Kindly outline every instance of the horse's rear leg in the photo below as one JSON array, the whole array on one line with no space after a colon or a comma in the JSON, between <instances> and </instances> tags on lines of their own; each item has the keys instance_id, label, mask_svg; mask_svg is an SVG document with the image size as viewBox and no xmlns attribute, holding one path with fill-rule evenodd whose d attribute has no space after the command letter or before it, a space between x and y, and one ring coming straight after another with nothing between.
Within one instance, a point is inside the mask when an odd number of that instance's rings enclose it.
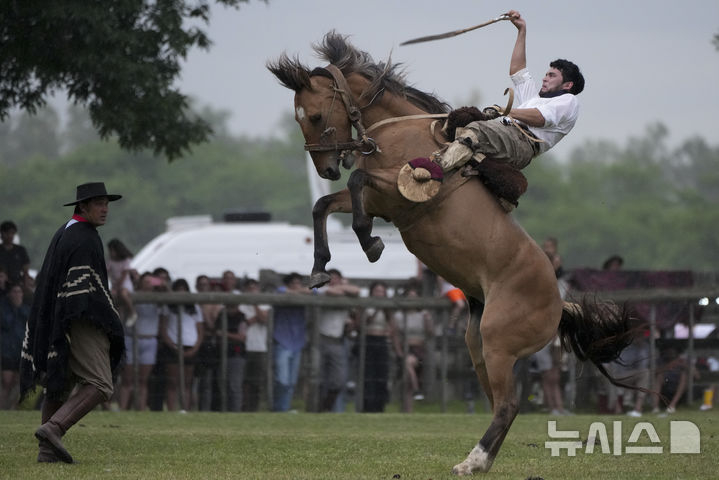
<instances>
[{"instance_id":1,"label":"horse's rear leg","mask_svg":"<svg viewBox=\"0 0 719 480\"><path fill-rule=\"evenodd\" d=\"M371 177L365 170L357 169L350 175L347 185L350 192L353 217L352 227L359 241L362 248L370 262L375 262L379 259L384 248L384 245L380 237L371 237L373 222L373 217L369 216L366 211L363 200L363 191L365 187L371 184Z\"/></svg>"},{"instance_id":2,"label":"horse's rear leg","mask_svg":"<svg viewBox=\"0 0 719 480\"><path fill-rule=\"evenodd\" d=\"M488 381L493 399L493 419L485 434L463 462L453 467L453 473L459 475L470 475L476 472L488 472L502 444L511 425L519 410L514 389L513 368L517 358L513 355L491 348L485 342L484 349L484 356Z\"/></svg>"},{"instance_id":3,"label":"horse's rear leg","mask_svg":"<svg viewBox=\"0 0 719 480\"><path fill-rule=\"evenodd\" d=\"M319 287L329 282L330 278L325 269L327 264L331 258L331 254L329 248L326 227L327 216L332 213L337 212L341 212L348 213L352 211L350 196L348 189L343 189L341 191L319 198L315 204L312 212L313 218L314 240L314 261L309 287Z\"/></svg>"},{"instance_id":4,"label":"horse's rear leg","mask_svg":"<svg viewBox=\"0 0 719 480\"><path fill-rule=\"evenodd\" d=\"M482 338L480 332L480 321L484 305L475 298L469 297L468 299L470 307L470 317L465 334L465 342L468 348L473 367L479 380L481 386L488 398L491 406L493 407L493 398L490 386L485 363L482 351Z\"/></svg>"}]
</instances>

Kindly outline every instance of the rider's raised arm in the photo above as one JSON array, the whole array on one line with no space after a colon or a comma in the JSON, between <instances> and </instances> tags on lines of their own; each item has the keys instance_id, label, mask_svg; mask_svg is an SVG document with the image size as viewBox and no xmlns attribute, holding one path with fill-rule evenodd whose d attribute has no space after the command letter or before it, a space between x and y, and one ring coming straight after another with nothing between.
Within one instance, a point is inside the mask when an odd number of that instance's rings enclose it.
<instances>
[{"instance_id":1,"label":"rider's raised arm","mask_svg":"<svg viewBox=\"0 0 719 480\"><path fill-rule=\"evenodd\" d=\"M512 75L525 68L526 68L526 23L518 11L512 10L508 12L511 21L517 29L517 36L510 63L510 75Z\"/></svg>"}]
</instances>

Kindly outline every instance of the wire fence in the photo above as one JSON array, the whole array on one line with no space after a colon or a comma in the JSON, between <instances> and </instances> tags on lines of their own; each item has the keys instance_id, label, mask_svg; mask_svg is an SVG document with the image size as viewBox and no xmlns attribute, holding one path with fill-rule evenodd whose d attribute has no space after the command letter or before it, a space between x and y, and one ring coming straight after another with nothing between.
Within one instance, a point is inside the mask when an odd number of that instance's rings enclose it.
<instances>
[{"instance_id":1,"label":"wire fence","mask_svg":"<svg viewBox=\"0 0 719 480\"><path fill-rule=\"evenodd\" d=\"M424 388L430 401L437 402L440 412L446 412L449 400L458 396L449 376L465 375L469 379L473 379L471 364L462 340L463 332L449 331L449 321L452 304L447 298L421 297L362 297L358 298L315 295L258 294L158 292L137 291L131 295L135 304L148 303L162 305L217 304L232 308L241 305L268 305L272 307L268 320L265 394L267 406L272 405L273 386L273 318L271 312L277 307L303 307L308 329L307 345L304 350L307 355L302 375L304 404L307 411L316 412L320 410L320 394L321 382L319 317L325 309L363 310L368 308L389 309L399 312L427 309L435 320L436 334L426 339L427 354L423 378ZM701 307L700 300L705 299L710 306L719 298L719 284L699 287L663 289L629 290L596 292L597 299L622 303L644 303L650 305L648 316L649 342L649 374L651 390L661 387L653 384L657 370L658 345L673 345L686 353L687 364L693 366L699 354L719 356L719 338L695 338L694 329ZM657 310L665 302L683 302L688 310L687 338L678 339L661 335L657 326ZM218 319L220 328L218 378L220 411L228 411L227 379L228 375L228 308L223 308ZM359 358L354 371L356 389L354 393L355 412L363 411L364 360L366 332L361 323L356 341L359 348ZM695 382L719 383L719 372L711 372L698 381L692 374L687 377L687 404L693 405ZM570 365L566 391L568 406L574 408L577 395L577 367ZM183 350L178 349L179 378L178 391L180 405L186 408L190 404L183 389L185 372ZM400 368L398 384L401 398L406 390L407 375L404 368ZM133 351L134 392L138 391L138 354ZM406 332L402 332L402 347L405 357L409 349ZM137 334L133 327L125 333L134 337L133 348L137 349ZM178 327L178 345L182 344L182 328ZM584 292L570 292L570 298L582 296ZM138 395L134 395L136 409ZM399 322L406 328L408 322ZM716 327L715 317L712 321Z\"/></svg>"}]
</instances>

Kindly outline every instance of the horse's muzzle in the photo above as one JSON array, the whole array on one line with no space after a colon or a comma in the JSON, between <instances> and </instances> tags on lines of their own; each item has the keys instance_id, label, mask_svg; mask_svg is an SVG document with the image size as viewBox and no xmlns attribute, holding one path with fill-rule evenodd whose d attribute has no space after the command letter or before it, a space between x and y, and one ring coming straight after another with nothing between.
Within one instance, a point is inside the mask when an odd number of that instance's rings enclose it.
<instances>
[{"instance_id":1,"label":"horse's muzzle","mask_svg":"<svg viewBox=\"0 0 719 480\"><path fill-rule=\"evenodd\" d=\"M326 168L326 169L319 173L322 178L328 179L334 181L340 179L341 175L340 171L339 166L331 166Z\"/></svg>"}]
</instances>

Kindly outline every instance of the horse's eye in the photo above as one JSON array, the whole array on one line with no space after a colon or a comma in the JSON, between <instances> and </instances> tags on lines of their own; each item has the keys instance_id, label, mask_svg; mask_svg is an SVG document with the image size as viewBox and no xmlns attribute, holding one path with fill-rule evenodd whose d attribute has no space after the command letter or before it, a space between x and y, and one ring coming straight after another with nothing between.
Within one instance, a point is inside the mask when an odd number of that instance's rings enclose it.
<instances>
[{"instance_id":1,"label":"horse's eye","mask_svg":"<svg viewBox=\"0 0 719 480\"><path fill-rule=\"evenodd\" d=\"M319 113L309 116L309 121L314 124L318 123L321 120L322 116L320 113Z\"/></svg>"}]
</instances>

